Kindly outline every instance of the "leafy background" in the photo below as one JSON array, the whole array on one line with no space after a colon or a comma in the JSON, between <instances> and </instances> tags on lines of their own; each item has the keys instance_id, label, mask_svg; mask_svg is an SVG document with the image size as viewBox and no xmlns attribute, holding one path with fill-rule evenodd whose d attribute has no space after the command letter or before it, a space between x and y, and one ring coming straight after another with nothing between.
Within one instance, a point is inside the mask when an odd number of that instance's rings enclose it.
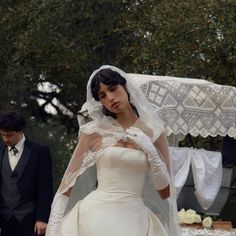
<instances>
[{"instance_id":1,"label":"leafy background","mask_svg":"<svg viewBox=\"0 0 236 236\"><path fill-rule=\"evenodd\" d=\"M92 71L103 64L111 64L119 67L128 72L175 76L204 79L221 84L236 86L236 2L232 0L213 0L209 1L191 0L187 1L181 0L103 0L97 1L77 0L1 0L0 10L0 110L15 110L21 112L27 120L28 125L27 134L37 140L49 145L54 158L54 176L56 188L68 162L77 139L78 126L76 118L76 114L85 100L86 84L88 78ZM193 140L198 147L206 147L211 150L220 150L222 137L202 139L198 137ZM232 190L228 202L222 212L222 218L235 220L236 215L235 190ZM181 145L191 145L186 138Z\"/></svg>"}]
</instances>

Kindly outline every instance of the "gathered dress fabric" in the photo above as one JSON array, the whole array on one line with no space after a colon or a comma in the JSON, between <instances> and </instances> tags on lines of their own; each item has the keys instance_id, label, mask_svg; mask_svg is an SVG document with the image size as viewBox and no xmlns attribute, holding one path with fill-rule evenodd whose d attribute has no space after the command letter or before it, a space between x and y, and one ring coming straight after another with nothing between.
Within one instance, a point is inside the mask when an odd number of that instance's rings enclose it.
<instances>
[{"instance_id":1,"label":"gathered dress fabric","mask_svg":"<svg viewBox=\"0 0 236 236\"><path fill-rule=\"evenodd\" d=\"M61 235L66 236L139 236L167 236L166 231L159 219L154 213L145 206L142 197L141 197L144 185L146 181L149 170L149 166L146 155L143 151L121 147L110 146L97 153L96 161L98 185L97 189L93 191L82 200L78 202L70 212L64 216L61 226Z\"/></svg>"}]
</instances>

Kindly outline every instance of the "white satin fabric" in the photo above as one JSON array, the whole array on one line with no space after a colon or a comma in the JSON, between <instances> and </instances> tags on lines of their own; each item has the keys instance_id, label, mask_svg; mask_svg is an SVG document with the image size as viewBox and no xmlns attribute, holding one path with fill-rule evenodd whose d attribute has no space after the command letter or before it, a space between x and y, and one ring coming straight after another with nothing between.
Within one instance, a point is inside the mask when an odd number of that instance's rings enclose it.
<instances>
[{"instance_id":1,"label":"white satin fabric","mask_svg":"<svg viewBox=\"0 0 236 236\"><path fill-rule=\"evenodd\" d=\"M206 210L212 205L218 193L221 184L222 176L222 156L220 152L207 151L203 149L183 148L170 147L169 149L170 157L173 167L174 176L176 191L178 195L186 181L189 171L191 165L191 169L192 167L195 189L196 189L195 194L198 201L202 208Z\"/></svg>"},{"instance_id":2,"label":"white satin fabric","mask_svg":"<svg viewBox=\"0 0 236 236\"><path fill-rule=\"evenodd\" d=\"M144 204L141 196L144 184L147 178L149 170L149 165L146 156L143 151L118 147L107 147L98 153L96 158L98 185L97 189L92 192L76 204L74 208L64 217L61 228L61 236L103 236L107 235L118 236L167 236L166 231L157 216L152 213Z\"/></svg>"}]
</instances>

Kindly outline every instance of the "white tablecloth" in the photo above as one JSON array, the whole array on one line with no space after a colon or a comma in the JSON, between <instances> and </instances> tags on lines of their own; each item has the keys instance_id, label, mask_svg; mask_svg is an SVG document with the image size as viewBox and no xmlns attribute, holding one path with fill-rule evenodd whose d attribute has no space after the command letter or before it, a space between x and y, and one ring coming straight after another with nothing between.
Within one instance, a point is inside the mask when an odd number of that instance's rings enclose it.
<instances>
[{"instance_id":1,"label":"white tablecloth","mask_svg":"<svg viewBox=\"0 0 236 236\"><path fill-rule=\"evenodd\" d=\"M236 232L235 230L233 231L229 231L215 230L199 229L182 228L181 227L181 232L180 236L236 236Z\"/></svg>"}]
</instances>

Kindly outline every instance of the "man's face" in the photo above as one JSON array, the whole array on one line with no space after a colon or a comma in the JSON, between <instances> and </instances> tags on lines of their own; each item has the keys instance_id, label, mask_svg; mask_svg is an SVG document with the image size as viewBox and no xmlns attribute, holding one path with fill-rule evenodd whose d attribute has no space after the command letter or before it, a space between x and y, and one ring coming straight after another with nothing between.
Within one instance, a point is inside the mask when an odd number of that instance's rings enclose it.
<instances>
[{"instance_id":1,"label":"man's face","mask_svg":"<svg viewBox=\"0 0 236 236\"><path fill-rule=\"evenodd\" d=\"M22 131L6 131L0 130L0 135L1 135L4 142L7 146L12 146L18 143L22 137Z\"/></svg>"}]
</instances>

